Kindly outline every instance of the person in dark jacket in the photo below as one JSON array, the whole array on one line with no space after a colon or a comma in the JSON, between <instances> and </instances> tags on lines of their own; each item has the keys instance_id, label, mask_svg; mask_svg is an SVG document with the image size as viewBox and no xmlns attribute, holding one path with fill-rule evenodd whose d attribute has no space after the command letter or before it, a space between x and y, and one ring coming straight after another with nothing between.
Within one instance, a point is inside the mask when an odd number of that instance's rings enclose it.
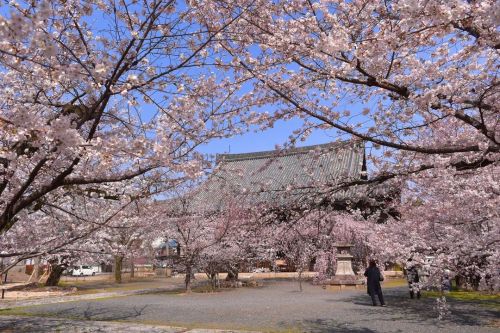
<instances>
[{"instance_id":1,"label":"person in dark jacket","mask_svg":"<svg viewBox=\"0 0 500 333\"><path fill-rule=\"evenodd\" d=\"M416 295L419 300L421 296L420 289L420 280L419 273L417 267L413 262L411 258L409 260L408 258L407 271L407 278L410 295L410 298L413 299L415 295Z\"/></svg>"},{"instance_id":2,"label":"person in dark jacket","mask_svg":"<svg viewBox=\"0 0 500 333\"><path fill-rule=\"evenodd\" d=\"M373 306L377 306L375 295L377 295L381 306L385 306L385 304L381 288L380 281L383 281L383 277L379 269L376 264L375 260L370 260L369 266L365 271L364 276L367 277L367 291L371 298Z\"/></svg>"}]
</instances>

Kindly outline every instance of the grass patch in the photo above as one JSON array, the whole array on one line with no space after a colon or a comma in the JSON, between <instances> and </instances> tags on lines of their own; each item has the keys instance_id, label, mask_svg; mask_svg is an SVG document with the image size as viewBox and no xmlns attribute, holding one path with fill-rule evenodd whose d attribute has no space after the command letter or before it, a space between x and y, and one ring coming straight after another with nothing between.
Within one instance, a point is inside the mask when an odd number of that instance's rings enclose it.
<instances>
[{"instance_id":1,"label":"grass patch","mask_svg":"<svg viewBox=\"0 0 500 333\"><path fill-rule=\"evenodd\" d=\"M141 324L156 326L175 327L184 328L188 330L200 329L232 331L232 330L245 331L257 332L276 333L300 333L304 331L297 328L270 328L250 326L238 324L219 323L191 322L182 322L172 321L167 323L163 321L153 320L139 320L135 321L123 320L113 320L112 322Z\"/></svg>"},{"instance_id":2,"label":"grass patch","mask_svg":"<svg viewBox=\"0 0 500 333\"><path fill-rule=\"evenodd\" d=\"M208 284L201 284L194 287L193 287L191 291L194 293L214 293L226 291L234 289L237 289L235 288L218 288L214 289Z\"/></svg>"},{"instance_id":3,"label":"grass patch","mask_svg":"<svg viewBox=\"0 0 500 333\"><path fill-rule=\"evenodd\" d=\"M392 288L405 286L407 285L407 281L404 279L387 279L383 282L382 287L385 288Z\"/></svg>"},{"instance_id":4,"label":"grass patch","mask_svg":"<svg viewBox=\"0 0 500 333\"><path fill-rule=\"evenodd\" d=\"M122 285L124 286L119 286L101 287L86 289L80 289L73 295L82 295L98 293L110 292L121 291L131 291L144 289L144 286L130 285Z\"/></svg>"},{"instance_id":5,"label":"grass patch","mask_svg":"<svg viewBox=\"0 0 500 333\"><path fill-rule=\"evenodd\" d=\"M210 285L206 284L208 285L201 285L193 287L192 287L191 291L194 293L212 293L216 292L221 291L220 288L217 288L213 289Z\"/></svg>"},{"instance_id":6,"label":"grass patch","mask_svg":"<svg viewBox=\"0 0 500 333\"><path fill-rule=\"evenodd\" d=\"M22 307L8 308L4 309L0 309L0 316L5 315L7 316L10 315L31 316L29 315L33 316L33 313L27 312L26 309L30 307L28 306L24 306Z\"/></svg>"},{"instance_id":7,"label":"grass patch","mask_svg":"<svg viewBox=\"0 0 500 333\"><path fill-rule=\"evenodd\" d=\"M116 283L112 282L104 282L89 284L85 284L75 285L71 283L66 285L77 287L77 292L73 295L83 295L90 294L107 292L128 291L163 288L172 286L172 284L163 283L163 281L134 281L132 282L125 282L121 284Z\"/></svg>"},{"instance_id":8,"label":"grass patch","mask_svg":"<svg viewBox=\"0 0 500 333\"><path fill-rule=\"evenodd\" d=\"M0 310L0 315L10 316L8 315L15 316L27 317L44 318L56 319L67 320L73 320L84 321L88 319L86 319L76 316L71 316L65 315L63 318L56 313L46 312L31 312L23 311L23 308L29 308L27 307L17 308ZM98 319L94 321L99 321Z\"/></svg>"},{"instance_id":9,"label":"grass patch","mask_svg":"<svg viewBox=\"0 0 500 333\"><path fill-rule=\"evenodd\" d=\"M478 304L481 306L496 310L500 310L500 293L493 294L477 291L453 291L443 294L438 291L424 291L423 294L424 297L433 298L439 297L443 295L448 298L464 302L470 302Z\"/></svg>"}]
</instances>

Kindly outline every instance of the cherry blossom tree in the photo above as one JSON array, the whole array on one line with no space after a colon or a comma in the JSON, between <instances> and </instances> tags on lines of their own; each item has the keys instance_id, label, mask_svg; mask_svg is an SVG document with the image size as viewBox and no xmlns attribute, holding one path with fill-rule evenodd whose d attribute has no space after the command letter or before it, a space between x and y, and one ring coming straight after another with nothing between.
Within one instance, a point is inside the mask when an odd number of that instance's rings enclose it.
<instances>
[{"instance_id":1,"label":"cherry blossom tree","mask_svg":"<svg viewBox=\"0 0 500 333\"><path fill-rule=\"evenodd\" d=\"M243 108L238 105L229 106L234 90L232 81L213 73L212 51L209 47L217 34L231 24L232 19L214 31L206 29L192 21L192 9L174 1L153 0L137 1L46 1L14 1L2 6L0 13L0 94L2 98L0 111L0 232L4 232L23 219L38 206L50 201L48 194L59 196L90 184L97 188L107 184L139 178L136 184L144 191L172 186L172 180L197 175L206 165L195 147L211 138L229 135L237 121L229 121L233 113Z\"/></svg>"},{"instance_id":2,"label":"cherry blossom tree","mask_svg":"<svg viewBox=\"0 0 500 333\"><path fill-rule=\"evenodd\" d=\"M130 278L134 277L134 258L142 256L149 256L153 261L151 248L154 241L158 236L158 233L163 231L156 214L151 214L151 209L156 206L147 199L143 200L137 200L115 215L111 221L101 228L93 235L94 241L104 252L113 256L115 282L122 283L122 272L124 260L127 259L130 261Z\"/></svg>"},{"instance_id":3,"label":"cherry blossom tree","mask_svg":"<svg viewBox=\"0 0 500 333\"><path fill-rule=\"evenodd\" d=\"M207 265L209 261L214 259L207 253L228 239L235 228L238 220L239 210L235 209L230 209L231 205L227 209L222 212L209 210L205 207L193 206L191 204L189 195L180 196L173 200L162 202L157 202L157 207L156 211L158 215L157 219L162 222L163 230L164 234L178 242L182 249L182 254L180 260L185 269L185 287L187 292L191 291L191 281L195 268L201 268ZM204 259L204 264L200 261Z\"/></svg>"},{"instance_id":4,"label":"cherry blossom tree","mask_svg":"<svg viewBox=\"0 0 500 333\"><path fill-rule=\"evenodd\" d=\"M279 218L273 213L263 217L267 222L267 232L262 233L271 239L271 247L283 253L287 261L293 266L299 274L299 288L302 292L302 273L308 270L314 260L314 268L318 273L318 281L322 282L332 277L335 270L335 259L336 253L335 244L348 243L353 245L353 253L357 262L363 261L369 254L367 235L374 224L374 220L364 218L359 211L339 211L326 207L320 208L308 209L288 215L285 220Z\"/></svg>"},{"instance_id":5,"label":"cherry blossom tree","mask_svg":"<svg viewBox=\"0 0 500 333\"><path fill-rule=\"evenodd\" d=\"M259 205L251 207L246 201L246 196L240 196L235 199L229 209L219 213L225 218L230 219L230 227L225 237L219 242L205 251L200 259L200 267L205 271L211 282L212 288L215 289L221 283L217 283L219 273L227 273L225 280L222 285L231 287L240 286L239 273L242 265L249 267L256 262L263 262L275 259L269 256L274 254L273 244L275 244L273 237L262 223L262 215L259 211L260 209ZM234 202L238 202L237 207Z\"/></svg>"},{"instance_id":6,"label":"cherry blossom tree","mask_svg":"<svg viewBox=\"0 0 500 333\"><path fill-rule=\"evenodd\" d=\"M287 242L283 242L279 248L285 255L287 262L295 267L295 270L298 274L299 287L299 291L303 292L302 282L303 278L302 277L303 272L308 270L311 262L315 257L317 250L318 249L314 247L313 240L309 235L302 234L297 232L295 238L288 237Z\"/></svg>"},{"instance_id":7,"label":"cherry blossom tree","mask_svg":"<svg viewBox=\"0 0 500 333\"><path fill-rule=\"evenodd\" d=\"M498 220L497 200L500 149L498 96L499 92L498 74L500 39L498 27L499 2L490 0L474 1L407 1L324 0L250 1L201 0L192 2L199 8L213 8L197 18L208 27L219 27L227 17L237 18L234 24L223 32L219 44L231 60L235 78L251 82L253 90L241 97L241 103L257 103L271 106L273 111L260 118L262 128L272 127L278 120L300 119L303 125L290 135L289 144L304 140L315 130L327 131L332 136L366 143L369 174L367 179L353 179L322 185L325 194L358 185L383 183L400 189L401 204L394 207L403 215L387 225L372 226L378 231L371 241L384 255L404 261L411 254L394 244L394 239L386 236L399 233L398 241L406 237L405 248L418 249L418 253L433 252L440 259L435 262L441 271L448 267L490 280L499 273L492 264L496 259Z\"/></svg>"},{"instance_id":8,"label":"cherry blossom tree","mask_svg":"<svg viewBox=\"0 0 500 333\"><path fill-rule=\"evenodd\" d=\"M448 170L439 170L429 171L418 177L414 177L410 187L404 191L401 208L402 214L401 219L376 227L370 242L375 248L377 253L386 259L397 260L404 266L406 258L412 257L428 270L431 275L430 284L440 286L442 278L447 275L456 276L457 286L475 289L499 289L498 263L500 238L499 233L499 193L498 180L499 168L490 166L484 169L482 173L478 174L470 170L457 174ZM431 263L425 256L432 257Z\"/></svg>"},{"instance_id":9,"label":"cherry blossom tree","mask_svg":"<svg viewBox=\"0 0 500 333\"><path fill-rule=\"evenodd\" d=\"M18 263L24 260L34 258L41 258L51 263L51 275L49 280L56 284L63 270L77 261L88 261L106 254L103 245L98 233L101 229L113 226L119 214L133 204L136 200L127 196L116 196L110 197L104 193L118 193L118 189L113 186L103 186L99 192L85 191L78 193L74 191L57 198L50 195L51 200L24 217L5 232L0 235L1 246L0 255L8 264L2 268L1 273L5 272Z\"/></svg>"},{"instance_id":10,"label":"cherry blossom tree","mask_svg":"<svg viewBox=\"0 0 500 333\"><path fill-rule=\"evenodd\" d=\"M326 131L329 135L366 144L370 176L324 184L311 183L323 197L353 186L380 184L398 189L393 209L399 213L384 217L389 223L370 225L376 231L369 237L370 247L379 249L377 255L404 261L412 252L434 252L439 270L449 266L473 284L497 278L498 246L498 181L500 148L498 71L500 40L497 1L381 0L281 0L195 0L185 3L159 0L127 1L12 1L0 11L0 235L43 229L43 224L72 229L40 209L64 204L66 194L87 192L112 197L120 184L135 180L126 190L132 198L176 186L185 178L195 178L208 166L196 147L212 138L229 136L255 126L266 130L280 120L299 119L302 126L290 134L289 145L305 139L315 130ZM170 213L168 225L188 250L187 264L191 269L202 252L220 242L227 235L229 215L198 210L196 214ZM297 236L296 232L283 229L283 235ZM73 240L70 234L60 238L64 243ZM51 239L41 230L39 239ZM31 223L41 215L41 222ZM259 112L265 106L270 112Z\"/></svg>"},{"instance_id":11,"label":"cherry blossom tree","mask_svg":"<svg viewBox=\"0 0 500 333\"><path fill-rule=\"evenodd\" d=\"M224 32L219 45L231 56L236 76L253 82L253 90L241 98L242 103L251 101L274 106L278 109L262 121L263 127L272 126L278 119L303 118L303 127L290 135L291 143L305 138L315 129L328 130L341 136L367 142L369 151L382 147L382 153L369 153L371 161L377 169L369 183L444 165L457 169L480 168L497 162L500 148L498 113L498 83L497 74L500 34L496 28L498 5L497 1L364 1L319 0L315 1L294 0L286 1L194 1L201 8L213 8L210 12L203 11L199 19L209 27L219 27L228 16L239 19Z\"/></svg>"}]
</instances>

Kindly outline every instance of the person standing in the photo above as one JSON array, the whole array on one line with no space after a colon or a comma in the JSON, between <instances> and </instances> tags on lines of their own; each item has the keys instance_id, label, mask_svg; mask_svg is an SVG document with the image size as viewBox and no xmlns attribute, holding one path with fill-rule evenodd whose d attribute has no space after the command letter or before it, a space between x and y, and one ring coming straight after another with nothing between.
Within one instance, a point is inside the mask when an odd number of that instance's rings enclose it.
<instances>
[{"instance_id":1,"label":"person standing","mask_svg":"<svg viewBox=\"0 0 500 333\"><path fill-rule=\"evenodd\" d=\"M415 264L413 264L411 257L409 260L408 258L407 273L407 280L410 294L410 298L413 299L416 294L418 300L421 296L420 289L420 281L419 274L417 268Z\"/></svg>"},{"instance_id":2,"label":"person standing","mask_svg":"<svg viewBox=\"0 0 500 333\"><path fill-rule=\"evenodd\" d=\"M451 287L450 271L446 269L444 273L445 273L443 278L442 279L441 287L442 291L446 292L450 292L452 285Z\"/></svg>"},{"instance_id":3,"label":"person standing","mask_svg":"<svg viewBox=\"0 0 500 333\"><path fill-rule=\"evenodd\" d=\"M369 267L365 271L364 276L367 277L367 291L371 298L373 306L377 306L375 295L377 295L381 306L386 306L384 300L380 283L380 281L383 281L384 279L379 269L376 264L375 260L369 260Z\"/></svg>"}]
</instances>

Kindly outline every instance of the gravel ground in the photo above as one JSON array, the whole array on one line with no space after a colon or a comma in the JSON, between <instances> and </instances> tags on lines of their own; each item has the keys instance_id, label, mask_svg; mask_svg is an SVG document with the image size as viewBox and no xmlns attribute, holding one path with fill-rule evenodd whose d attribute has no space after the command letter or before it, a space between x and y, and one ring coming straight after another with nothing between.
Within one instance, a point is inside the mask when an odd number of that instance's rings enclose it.
<instances>
[{"instance_id":1,"label":"gravel ground","mask_svg":"<svg viewBox=\"0 0 500 333\"><path fill-rule=\"evenodd\" d=\"M63 318L110 321L115 320L188 327L255 330L268 332L273 331L312 332L316 333L337 332L363 333L376 332L479 332L498 332L498 327L486 326L499 319L499 312L473 303L450 301L451 313L445 320L437 320L437 313L433 308L435 303L435 299L409 300L405 288L394 288L384 290L388 307L372 307L367 292L359 291L331 292L305 283L303 292L298 292L297 283L288 281L266 281L264 287L252 288L245 288L206 294L183 294L161 293L96 300L91 300L34 306L22 310L34 315L47 315Z\"/></svg>"},{"instance_id":2,"label":"gravel ground","mask_svg":"<svg viewBox=\"0 0 500 333\"><path fill-rule=\"evenodd\" d=\"M135 290L125 290L109 291L97 293L78 295L62 295L64 296L54 295L47 298L48 294L44 297L42 296L25 299L15 300L17 299L6 299L0 301L0 310L18 307L32 306L39 305L43 305L76 301L92 300L100 298L118 297L154 293L171 292L182 288L181 286L173 285L172 286L152 288L147 288ZM39 293L43 295L40 291Z\"/></svg>"},{"instance_id":3,"label":"gravel ground","mask_svg":"<svg viewBox=\"0 0 500 333\"><path fill-rule=\"evenodd\" d=\"M92 333L96 332L105 333L117 332L140 333L178 333L187 331L183 328L169 327L163 327L147 325L140 325L130 324L89 321L68 320L60 319L32 317L10 316L0 316L0 332L9 333L25 333L32 332L40 333L59 332Z\"/></svg>"},{"instance_id":4,"label":"gravel ground","mask_svg":"<svg viewBox=\"0 0 500 333\"><path fill-rule=\"evenodd\" d=\"M27 333L31 332L42 333L56 332L73 333L112 333L116 332L139 333L258 333L260 332L219 330L194 329L190 329L182 327L175 327L159 325L151 325L124 323L96 321L84 321L54 318L49 318L14 316L0 316L0 332L9 333Z\"/></svg>"}]
</instances>

